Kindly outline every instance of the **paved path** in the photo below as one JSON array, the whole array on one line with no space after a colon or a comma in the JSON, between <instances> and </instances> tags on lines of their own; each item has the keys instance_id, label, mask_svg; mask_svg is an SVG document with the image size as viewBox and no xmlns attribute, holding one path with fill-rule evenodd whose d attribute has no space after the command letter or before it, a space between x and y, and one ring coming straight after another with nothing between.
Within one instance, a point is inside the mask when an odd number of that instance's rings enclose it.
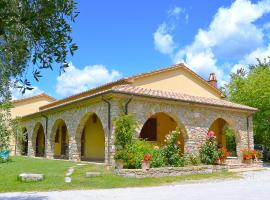
<instances>
[{"instance_id":1,"label":"paved path","mask_svg":"<svg viewBox=\"0 0 270 200\"><path fill-rule=\"evenodd\" d=\"M156 187L138 188L114 189L92 190L77 191L47 192L16 193L8 193L0 194L0 200L63 200L129 200L205 200L265 200L270 199L270 169L262 171L244 172L244 179L236 180L212 181L206 182L206 181L194 183L186 183Z\"/></svg>"}]
</instances>

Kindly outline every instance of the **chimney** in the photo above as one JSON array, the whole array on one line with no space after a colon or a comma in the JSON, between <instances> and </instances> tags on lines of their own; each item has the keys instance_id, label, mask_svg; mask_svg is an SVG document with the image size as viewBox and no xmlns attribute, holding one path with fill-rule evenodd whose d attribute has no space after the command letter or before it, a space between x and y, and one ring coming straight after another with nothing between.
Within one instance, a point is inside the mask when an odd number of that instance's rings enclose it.
<instances>
[{"instance_id":1,"label":"chimney","mask_svg":"<svg viewBox=\"0 0 270 200\"><path fill-rule=\"evenodd\" d=\"M217 87L217 79L215 73L210 73L208 83L210 83L212 86Z\"/></svg>"}]
</instances>

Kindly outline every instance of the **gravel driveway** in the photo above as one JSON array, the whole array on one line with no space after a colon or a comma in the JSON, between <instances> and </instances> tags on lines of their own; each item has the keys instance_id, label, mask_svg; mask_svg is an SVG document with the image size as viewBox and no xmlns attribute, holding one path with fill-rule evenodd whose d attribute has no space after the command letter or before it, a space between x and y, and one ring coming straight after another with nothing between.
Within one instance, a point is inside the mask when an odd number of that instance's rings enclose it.
<instances>
[{"instance_id":1,"label":"gravel driveway","mask_svg":"<svg viewBox=\"0 0 270 200\"><path fill-rule=\"evenodd\" d=\"M72 191L37 192L21 193L6 193L0 194L0 200L48 200L46 199L55 200L87 200L128 200L205 200L247 200L270 199L270 169L265 169L267 170L248 172L243 173L244 179L233 180L215 181L191 183L186 183L162 186L156 187L113 189L90 190Z\"/></svg>"}]
</instances>

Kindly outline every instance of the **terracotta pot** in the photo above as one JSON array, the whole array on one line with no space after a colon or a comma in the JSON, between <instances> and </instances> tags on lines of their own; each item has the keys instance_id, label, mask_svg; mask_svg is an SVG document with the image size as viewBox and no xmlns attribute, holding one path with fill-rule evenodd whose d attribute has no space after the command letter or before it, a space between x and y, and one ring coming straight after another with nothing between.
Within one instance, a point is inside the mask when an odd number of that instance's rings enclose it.
<instances>
[{"instance_id":1,"label":"terracotta pot","mask_svg":"<svg viewBox=\"0 0 270 200\"><path fill-rule=\"evenodd\" d=\"M123 168L124 164L124 160L120 159L119 159L115 161L116 167L118 170L124 169Z\"/></svg>"},{"instance_id":2,"label":"terracotta pot","mask_svg":"<svg viewBox=\"0 0 270 200\"><path fill-rule=\"evenodd\" d=\"M142 161L141 166L143 171L146 171L150 169L150 161Z\"/></svg>"}]
</instances>

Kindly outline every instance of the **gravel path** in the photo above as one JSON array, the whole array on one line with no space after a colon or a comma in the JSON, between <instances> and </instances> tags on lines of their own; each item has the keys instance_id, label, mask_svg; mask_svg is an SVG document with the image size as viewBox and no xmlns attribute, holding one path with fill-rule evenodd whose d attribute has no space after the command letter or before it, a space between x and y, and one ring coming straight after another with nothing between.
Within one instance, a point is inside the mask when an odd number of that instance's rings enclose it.
<instances>
[{"instance_id":1,"label":"gravel path","mask_svg":"<svg viewBox=\"0 0 270 200\"><path fill-rule=\"evenodd\" d=\"M270 199L270 169L265 169L267 170L248 172L243 173L244 179L217 181L212 181L206 182L206 181L194 183L185 183L155 187L135 188L111 189L93 190L69 191L39 192L17 193L6 193L0 194L0 200L60 200L64 199L65 200L111 200L205 200L258 200L265 200Z\"/></svg>"}]
</instances>

